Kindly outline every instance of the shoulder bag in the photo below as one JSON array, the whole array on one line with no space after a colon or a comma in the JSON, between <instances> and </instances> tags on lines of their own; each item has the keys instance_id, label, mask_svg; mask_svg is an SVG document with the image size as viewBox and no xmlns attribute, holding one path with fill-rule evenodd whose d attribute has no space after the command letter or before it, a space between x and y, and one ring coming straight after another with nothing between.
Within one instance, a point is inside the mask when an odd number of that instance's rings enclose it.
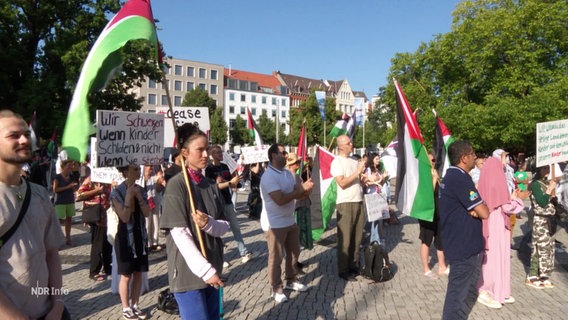
<instances>
[{"instance_id":1,"label":"shoulder bag","mask_svg":"<svg viewBox=\"0 0 568 320\"><path fill-rule=\"evenodd\" d=\"M31 194L31 188L29 182L26 180L24 180L26 184L27 190L26 188L26 193L16 221L12 227L3 235L1 236L0 241L0 248L8 241L15 232L19 226L28 208L30 202Z\"/></svg>"}]
</instances>

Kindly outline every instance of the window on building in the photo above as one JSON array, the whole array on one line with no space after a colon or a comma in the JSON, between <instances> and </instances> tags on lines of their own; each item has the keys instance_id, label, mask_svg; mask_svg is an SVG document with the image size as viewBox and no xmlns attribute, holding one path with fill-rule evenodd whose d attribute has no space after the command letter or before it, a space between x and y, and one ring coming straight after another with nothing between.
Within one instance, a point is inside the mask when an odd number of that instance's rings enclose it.
<instances>
[{"instance_id":1,"label":"window on building","mask_svg":"<svg viewBox=\"0 0 568 320\"><path fill-rule=\"evenodd\" d=\"M164 64L163 70L165 74L170 74L170 68L168 66Z\"/></svg>"},{"instance_id":2,"label":"window on building","mask_svg":"<svg viewBox=\"0 0 568 320\"><path fill-rule=\"evenodd\" d=\"M231 101L235 101L235 93L231 92L230 94L229 92L229 100Z\"/></svg>"},{"instance_id":3,"label":"window on building","mask_svg":"<svg viewBox=\"0 0 568 320\"><path fill-rule=\"evenodd\" d=\"M229 114L234 114L235 112L235 106L229 106Z\"/></svg>"},{"instance_id":4,"label":"window on building","mask_svg":"<svg viewBox=\"0 0 568 320\"><path fill-rule=\"evenodd\" d=\"M256 116L256 113L257 109L255 108L251 108L251 114L252 116Z\"/></svg>"},{"instance_id":5,"label":"window on building","mask_svg":"<svg viewBox=\"0 0 568 320\"><path fill-rule=\"evenodd\" d=\"M207 85L203 83L200 83L199 86L201 89L206 91L207 89Z\"/></svg>"},{"instance_id":6,"label":"window on building","mask_svg":"<svg viewBox=\"0 0 568 320\"><path fill-rule=\"evenodd\" d=\"M235 127L236 121L235 119L230 119L229 122L229 129L233 129Z\"/></svg>"},{"instance_id":7,"label":"window on building","mask_svg":"<svg viewBox=\"0 0 568 320\"><path fill-rule=\"evenodd\" d=\"M245 94L241 94L240 97L240 101L242 102L246 102L246 95Z\"/></svg>"},{"instance_id":8,"label":"window on building","mask_svg":"<svg viewBox=\"0 0 568 320\"><path fill-rule=\"evenodd\" d=\"M174 90L181 91L182 89L182 81L176 80L174 82Z\"/></svg>"},{"instance_id":9,"label":"window on building","mask_svg":"<svg viewBox=\"0 0 568 320\"><path fill-rule=\"evenodd\" d=\"M272 118L276 118L277 112L276 110L272 110Z\"/></svg>"},{"instance_id":10,"label":"window on building","mask_svg":"<svg viewBox=\"0 0 568 320\"><path fill-rule=\"evenodd\" d=\"M218 78L218 71L216 70L211 70L210 73L210 79L215 80L219 79Z\"/></svg>"},{"instance_id":11,"label":"window on building","mask_svg":"<svg viewBox=\"0 0 568 320\"><path fill-rule=\"evenodd\" d=\"M277 98L273 97L272 100L272 105L275 106L277 105Z\"/></svg>"},{"instance_id":12,"label":"window on building","mask_svg":"<svg viewBox=\"0 0 568 320\"><path fill-rule=\"evenodd\" d=\"M207 73L205 68L199 68L199 78L204 79L206 78Z\"/></svg>"},{"instance_id":13,"label":"window on building","mask_svg":"<svg viewBox=\"0 0 568 320\"><path fill-rule=\"evenodd\" d=\"M190 91L194 89L194 83L192 82L186 82L186 91Z\"/></svg>"},{"instance_id":14,"label":"window on building","mask_svg":"<svg viewBox=\"0 0 568 320\"><path fill-rule=\"evenodd\" d=\"M282 98L281 100L281 104L279 105L283 106L286 106L287 104L286 103L286 99Z\"/></svg>"},{"instance_id":15,"label":"window on building","mask_svg":"<svg viewBox=\"0 0 568 320\"><path fill-rule=\"evenodd\" d=\"M256 103L256 95L252 95L251 97L251 101L252 103Z\"/></svg>"},{"instance_id":16,"label":"window on building","mask_svg":"<svg viewBox=\"0 0 568 320\"><path fill-rule=\"evenodd\" d=\"M147 101L149 105L156 105L156 94L148 94Z\"/></svg>"},{"instance_id":17,"label":"window on building","mask_svg":"<svg viewBox=\"0 0 568 320\"><path fill-rule=\"evenodd\" d=\"M187 69L187 76L190 77L195 77L194 72L194 67L188 66Z\"/></svg>"},{"instance_id":18,"label":"window on building","mask_svg":"<svg viewBox=\"0 0 568 320\"><path fill-rule=\"evenodd\" d=\"M262 104L266 104L267 102L267 97L263 96L261 100Z\"/></svg>"},{"instance_id":19,"label":"window on building","mask_svg":"<svg viewBox=\"0 0 568 320\"><path fill-rule=\"evenodd\" d=\"M150 79L148 82L148 88L156 88L156 83L155 81Z\"/></svg>"},{"instance_id":20,"label":"window on building","mask_svg":"<svg viewBox=\"0 0 568 320\"><path fill-rule=\"evenodd\" d=\"M281 110L281 118L284 119L286 118L286 111L285 110Z\"/></svg>"},{"instance_id":21,"label":"window on building","mask_svg":"<svg viewBox=\"0 0 568 320\"><path fill-rule=\"evenodd\" d=\"M162 82L162 89L166 89L166 86L169 90L169 80L164 80L166 81Z\"/></svg>"},{"instance_id":22,"label":"window on building","mask_svg":"<svg viewBox=\"0 0 568 320\"><path fill-rule=\"evenodd\" d=\"M168 100L166 95L161 95L161 105L166 106L168 106Z\"/></svg>"},{"instance_id":23,"label":"window on building","mask_svg":"<svg viewBox=\"0 0 568 320\"><path fill-rule=\"evenodd\" d=\"M210 87L210 94L216 95L217 93L217 85L215 85L211 84Z\"/></svg>"},{"instance_id":24,"label":"window on building","mask_svg":"<svg viewBox=\"0 0 568 320\"><path fill-rule=\"evenodd\" d=\"M182 97L180 96L174 96L174 106L181 106L182 101Z\"/></svg>"},{"instance_id":25,"label":"window on building","mask_svg":"<svg viewBox=\"0 0 568 320\"><path fill-rule=\"evenodd\" d=\"M182 66L180 65L175 65L174 68L174 74L176 75L180 75L181 77L182 73Z\"/></svg>"},{"instance_id":26,"label":"window on building","mask_svg":"<svg viewBox=\"0 0 568 320\"><path fill-rule=\"evenodd\" d=\"M246 113L246 107L241 107L240 109L240 113L241 115L245 115Z\"/></svg>"}]
</instances>

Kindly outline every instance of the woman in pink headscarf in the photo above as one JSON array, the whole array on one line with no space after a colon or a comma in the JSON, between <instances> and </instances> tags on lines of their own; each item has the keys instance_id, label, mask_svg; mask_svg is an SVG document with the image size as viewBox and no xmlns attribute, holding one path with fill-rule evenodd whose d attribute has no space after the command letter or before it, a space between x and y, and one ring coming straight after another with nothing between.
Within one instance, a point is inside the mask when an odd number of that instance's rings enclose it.
<instances>
[{"instance_id":1,"label":"woman in pink headscarf","mask_svg":"<svg viewBox=\"0 0 568 320\"><path fill-rule=\"evenodd\" d=\"M478 283L479 295L477 301L490 308L499 309L503 304L516 302L511 295L510 276L510 236L511 232L509 215L518 213L525 207L521 199L528 198L528 192L522 192L518 189L509 195L503 164L496 158L490 158L485 163L481 171L478 188L481 196L491 212L488 219L483 220L483 235L486 243L481 269L481 273Z\"/></svg>"}]
</instances>

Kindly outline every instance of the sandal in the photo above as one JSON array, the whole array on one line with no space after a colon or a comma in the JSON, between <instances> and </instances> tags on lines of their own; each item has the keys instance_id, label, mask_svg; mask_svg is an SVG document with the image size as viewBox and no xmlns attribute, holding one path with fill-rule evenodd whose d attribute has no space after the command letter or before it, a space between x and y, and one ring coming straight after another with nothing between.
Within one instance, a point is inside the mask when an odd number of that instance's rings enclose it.
<instances>
[{"instance_id":1,"label":"sandal","mask_svg":"<svg viewBox=\"0 0 568 320\"><path fill-rule=\"evenodd\" d=\"M99 274L95 275L89 276L89 278L95 281L104 281L106 280L106 276L102 274Z\"/></svg>"},{"instance_id":2,"label":"sandal","mask_svg":"<svg viewBox=\"0 0 568 320\"><path fill-rule=\"evenodd\" d=\"M554 288L554 284L550 281L548 277L542 277L539 279L541 283L544 287L545 288Z\"/></svg>"},{"instance_id":3,"label":"sandal","mask_svg":"<svg viewBox=\"0 0 568 320\"><path fill-rule=\"evenodd\" d=\"M438 277L439 276L435 275L431 270L429 271L425 273L424 272L424 276L428 277L432 279L438 279Z\"/></svg>"},{"instance_id":4,"label":"sandal","mask_svg":"<svg viewBox=\"0 0 568 320\"><path fill-rule=\"evenodd\" d=\"M540 281L538 277L533 276L531 277L527 277L525 281L525 284L531 287L538 289L543 289L545 288L544 284Z\"/></svg>"}]
</instances>

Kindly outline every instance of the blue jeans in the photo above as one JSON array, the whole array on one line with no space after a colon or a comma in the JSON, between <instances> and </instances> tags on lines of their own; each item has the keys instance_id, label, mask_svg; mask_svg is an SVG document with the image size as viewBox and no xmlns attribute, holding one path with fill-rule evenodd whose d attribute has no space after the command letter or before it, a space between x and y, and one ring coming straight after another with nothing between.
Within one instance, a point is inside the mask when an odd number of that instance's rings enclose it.
<instances>
[{"instance_id":1,"label":"blue jeans","mask_svg":"<svg viewBox=\"0 0 568 320\"><path fill-rule=\"evenodd\" d=\"M477 254L462 260L453 260L449 261L450 271L442 318L447 320L464 319L468 319L468 312L466 311L467 303L466 303L469 292L476 283L479 276L480 260L480 255Z\"/></svg>"},{"instance_id":2,"label":"blue jeans","mask_svg":"<svg viewBox=\"0 0 568 320\"><path fill-rule=\"evenodd\" d=\"M196 290L174 293L175 298L178 304L181 320L218 320L220 316L219 299L219 290L209 285L207 288Z\"/></svg>"},{"instance_id":3,"label":"blue jeans","mask_svg":"<svg viewBox=\"0 0 568 320\"><path fill-rule=\"evenodd\" d=\"M225 217L229 223L235 241L241 257L249 253L246 247L240 230L240 226L237 219L235 210L233 204L225 204L224 209L224 213Z\"/></svg>"}]
</instances>

